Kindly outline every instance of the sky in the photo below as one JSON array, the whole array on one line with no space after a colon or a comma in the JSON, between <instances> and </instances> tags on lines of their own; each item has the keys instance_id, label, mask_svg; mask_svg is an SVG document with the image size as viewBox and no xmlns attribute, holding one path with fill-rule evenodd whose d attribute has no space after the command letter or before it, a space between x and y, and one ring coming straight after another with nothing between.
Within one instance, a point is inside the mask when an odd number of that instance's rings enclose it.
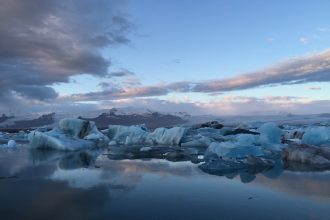
<instances>
[{"instance_id":1,"label":"sky","mask_svg":"<svg viewBox=\"0 0 330 220\"><path fill-rule=\"evenodd\" d=\"M195 114L234 115L279 114L312 114L329 112L330 100L330 2L319 0L312 1L284 0L275 1L201 0L12 0L0 0L0 113L21 114L26 112L81 111L119 107L147 108L157 111L184 111Z\"/></svg>"}]
</instances>

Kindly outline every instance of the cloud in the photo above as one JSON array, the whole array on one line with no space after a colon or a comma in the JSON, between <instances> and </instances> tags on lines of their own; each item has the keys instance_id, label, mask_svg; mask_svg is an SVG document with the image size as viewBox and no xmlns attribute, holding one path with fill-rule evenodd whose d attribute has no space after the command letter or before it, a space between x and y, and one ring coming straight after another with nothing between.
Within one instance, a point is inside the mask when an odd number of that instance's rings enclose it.
<instances>
[{"instance_id":1,"label":"cloud","mask_svg":"<svg viewBox=\"0 0 330 220\"><path fill-rule=\"evenodd\" d=\"M319 32L329 32L330 30L329 28L325 27L321 27L317 29Z\"/></svg>"},{"instance_id":2,"label":"cloud","mask_svg":"<svg viewBox=\"0 0 330 220\"><path fill-rule=\"evenodd\" d=\"M112 72L106 75L108 76L106 77L110 78L121 77L133 76L136 74L130 71L125 69L122 69L119 71Z\"/></svg>"},{"instance_id":3,"label":"cloud","mask_svg":"<svg viewBox=\"0 0 330 220\"><path fill-rule=\"evenodd\" d=\"M220 80L215 80L204 82L195 83L195 84L192 90L195 92L223 92L248 89L263 86L277 85L296 84L311 82L330 82L330 50L325 50L323 52L301 57L293 58L284 61L267 68L257 71L240 75L232 78Z\"/></svg>"},{"instance_id":4,"label":"cloud","mask_svg":"<svg viewBox=\"0 0 330 220\"><path fill-rule=\"evenodd\" d=\"M53 99L57 97L58 95L51 87L43 86L36 86L32 85L26 86L27 85L23 85L15 87L15 91L21 95L22 97L41 100Z\"/></svg>"},{"instance_id":5,"label":"cloud","mask_svg":"<svg viewBox=\"0 0 330 220\"><path fill-rule=\"evenodd\" d=\"M308 44L309 43L309 39L306 37L300 37L299 40L300 43L303 44Z\"/></svg>"},{"instance_id":6,"label":"cloud","mask_svg":"<svg viewBox=\"0 0 330 220\"><path fill-rule=\"evenodd\" d=\"M68 82L71 76L82 74L89 74L99 77L106 77L111 61L103 57L99 50L112 45L127 44L129 41L127 37L132 25L127 19L123 9L126 1L112 0L36 0L31 1L21 0L1 0L0 15L0 97L4 98L6 96L12 99L18 96L38 100L44 100L56 98L58 94L49 86L55 83Z\"/></svg>"},{"instance_id":7,"label":"cloud","mask_svg":"<svg viewBox=\"0 0 330 220\"><path fill-rule=\"evenodd\" d=\"M140 86L141 84L140 80L136 75L135 73L130 71L126 69L120 69L122 70L112 72L106 75L105 81L100 82L99 85L104 91L103 93L105 94L107 90L111 90L107 92L110 94L113 90L115 87L118 91L122 87L133 87Z\"/></svg>"},{"instance_id":8,"label":"cloud","mask_svg":"<svg viewBox=\"0 0 330 220\"><path fill-rule=\"evenodd\" d=\"M64 100L77 101L88 101L95 100L99 101L104 100L115 100L136 97L148 97L165 95L169 92L167 88L163 86L159 85L160 86L138 87L126 87L120 88L116 87L112 87L100 92L93 92L77 94L66 96L60 97Z\"/></svg>"},{"instance_id":9,"label":"cloud","mask_svg":"<svg viewBox=\"0 0 330 220\"><path fill-rule=\"evenodd\" d=\"M267 40L267 42L271 43L275 41L275 38L273 37L269 37L265 40Z\"/></svg>"},{"instance_id":10,"label":"cloud","mask_svg":"<svg viewBox=\"0 0 330 220\"><path fill-rule=\"evenodd\" d=\"M261 70L243 74L227 79L213 80L201 82L195 82L185 81L170 83L164 83L156 85L146 86L124 87L118 87L98 92L93 92L85 94L76 94L71 96L71 99L77 101L100 100L112 100L125 98L144 97L149 97L166 95L172 92L177 92L181 93L192 92L206 93L211 95L225 92L242 90L259 87L268 86L299 84L313 82L330 82L330 50L325 50L325 51L318 53L300 57L288 59L267 68ZM70 99L70 97L65 98Z\"/></svg>"}]
</instances>

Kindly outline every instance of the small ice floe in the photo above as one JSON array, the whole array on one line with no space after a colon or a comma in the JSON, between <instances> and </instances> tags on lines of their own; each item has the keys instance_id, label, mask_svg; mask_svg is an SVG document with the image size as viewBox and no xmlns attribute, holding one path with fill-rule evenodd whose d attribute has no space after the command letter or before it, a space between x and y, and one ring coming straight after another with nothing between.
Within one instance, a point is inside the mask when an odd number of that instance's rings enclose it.
<instances>
[{"instance_id":1,"label":"small ice floe","mask_svg":"<svg viewBox=\"0 0 330 220\"><path fill-rule=\"evenodd\" d=\"M17 145L15 141L16 140L9 140L7 144L8 148L15 148Z\"/></svg>"}]
</instances>

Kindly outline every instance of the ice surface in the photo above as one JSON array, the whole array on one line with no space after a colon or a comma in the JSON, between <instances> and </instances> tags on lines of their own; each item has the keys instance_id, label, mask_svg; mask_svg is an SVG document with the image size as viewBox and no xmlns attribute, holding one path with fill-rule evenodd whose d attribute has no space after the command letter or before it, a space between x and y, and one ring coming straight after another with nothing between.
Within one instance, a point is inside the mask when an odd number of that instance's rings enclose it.
<instances>
[{"instance_id":1,"label":"ice surface","mask_svg":"<svg viewBox=\"0 0 330 220\"><path fill-rule=\"evenodd\" d=\"M256 144L257 142L257 137L255 135L247 134L238 134L236 137L238 147L239 146L252 146Z\"/></svg>"},{"instance_id":2,"label":"ice surface","mask_svg":"<svg viewBox=\"0 0 330 220\"><path fill-rule=\"evenodd\" d=\"M242 158L246 157L250 155L256 156L260 156L264 155L263 151L258 146L252 145L247 145L243 146L239 143L237 142L229 141L227 142L219 142L221 143L215 142L211 143L211 144L208 148L205 155L206 157L210 157L212 154L216 154L218 157L223 158Z\"/></svg>"},{"instance_id":3,"label":"ice surface","mask_svg":"<svg viewBox=\"0 0 330 220\"><path fill-rule=\"evenodd\" d=\"M307 129L302 137L302 143L305 144L319 146L326 143L330 141L330 129L326 127L311 127Z\"/></svg>"},{"instance_id":4,"label":"ice surface","mask_svg":"<svg viewBox=\"0 0 330 220\"><path fill-rule=\"evenodd\" d=\"M212 142L210 138L200 135L198 135L193 138L195 139L182 143L181 144L182 147L208 147L211 143Z\"/></svg>"}]
</instances>

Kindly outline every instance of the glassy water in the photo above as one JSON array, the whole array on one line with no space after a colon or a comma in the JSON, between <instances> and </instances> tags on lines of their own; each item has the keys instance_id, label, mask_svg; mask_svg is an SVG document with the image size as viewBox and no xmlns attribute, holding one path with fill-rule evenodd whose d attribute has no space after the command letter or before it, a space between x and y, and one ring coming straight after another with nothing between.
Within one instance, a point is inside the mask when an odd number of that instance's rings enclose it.
<instances>
[{"instance_id":1,"label":"glassy water","mask_svg":"<svg viewBox=\"0 0 330 220\"><path fill-rule=\"evenodd\" d=\"M146 219L202 219L330 219L330 172L298 172L278 170L273 170L258 174L255 178L244 174L236 175L218 176L205 173L198 168L198 164L194 164L189 161L173 162L160 159L139 159L131 160L125 159L115 160L107 154L106 150L85 151L73 153L69 153L46 151L29 151L23 146L12 152L0 151L0 220L15 219Z\"/></svg>"}]
</instances>

